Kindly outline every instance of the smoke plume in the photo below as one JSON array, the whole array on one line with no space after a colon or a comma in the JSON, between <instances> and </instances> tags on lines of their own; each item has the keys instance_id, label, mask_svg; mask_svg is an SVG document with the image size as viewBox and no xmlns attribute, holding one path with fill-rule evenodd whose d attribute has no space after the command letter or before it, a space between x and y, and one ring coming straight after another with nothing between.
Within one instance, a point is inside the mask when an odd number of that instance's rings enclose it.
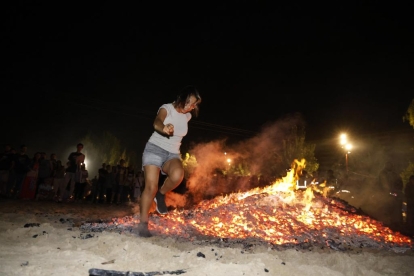
<instances>
[{"instance_id":1,"label":"smoke plume","mask_svg":"<svg viewBox=\"0 0 414 276\"><path fill-rule=\"evenodd\" d=\"M189 202L195 202L221 194L226 193L242 191L252 187L254 181L261 177L262 184L269 184L276 180L277 176L273 173L286 165L282 164L282 152L284 140L289 134L293 127L304 124L300 115L291 115L275 122L264 125L259 133L255 136L246 140L230 145L226 144L225 140L212 141L208 143L198 144L191 149L190 153L196 156L197 162L197 166L187 181L188 195ZM251 178L233 176L228 178L222 176L220 172L231 166L235 160L245 164L250 171Z\"/></svg>"}]
</instances>

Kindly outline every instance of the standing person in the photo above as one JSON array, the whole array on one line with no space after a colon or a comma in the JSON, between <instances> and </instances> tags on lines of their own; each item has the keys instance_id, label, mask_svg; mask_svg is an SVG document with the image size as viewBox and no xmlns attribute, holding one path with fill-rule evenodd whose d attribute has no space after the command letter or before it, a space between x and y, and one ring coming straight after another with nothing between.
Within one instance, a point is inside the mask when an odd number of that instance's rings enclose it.
<instances>
[{"instance_id":1,"label":"standing person","mask_svg":"<svg viewBox=\"0 0 414 276\"><path fill-rule=\"evenodd\" d=\"M41 154L37 152L32 159L29 172L27 172L20 194L20 198L23 199L35 199L37 181L38 175L38 170L39 170Z\"/></svg>"},{"instance_id":2,"label":"standing person","mask_svg":"<svg viewBox=\"0 0 414 276\"><path fill-rule=\"evenodd\" d=\"M52 183L53 183L53 179L56 172L57 164L57 155L55 154L51 154L50 158L51 170Z\"/></svg>"},{"instance_id":3,"label":"standing person","mask_svg":"<svg viewBox=\"0 0 414 276\"><path fill-rule=\"evenodd\" d=\"M108 172L106 168L106 163L103 163L101 168L98 171L98 180L92 195L92 203L98 203L96 202L102 203L103 201L103 190L105 186L106 182L106 179ZM97 199L99 196L99 200Z\"/></svg>"},{"instance_id":4,"label":"standing person","mask_svg":"<svg viewBox=\"0 0 414 276\"><path fill-rule=\"evenodd\" d=\"M64 176L65 182L65 189L62 195L62 200L67 200L70 198L71 194L70 189L71 191L71 187L72 177L71 173L67 173L69 172L73 170L73 169L69 168L71 167L71 162L68 161L66 164L65 173L65 178Z\"/></svg>"},{"instance_id":5,"label":"standing person","mask_svg":"<svg viewBox=\"0 0 414 276\"><path fill-rule=\"evenodd\" d=\"M139 236L148 237L152 236L148 229L149 213L153 200L156 202L156 210L161 214L167 214L168 210L165 201L165 194L179 185L183 179L184 175L184 171L180 155L180 148L183 137L187 134L188 128L188 121L194 116L198 116L199 106L201 99L199 92L192 86L187 86L182 90L173 103L165 104L160 107L153 124L154 130L145 147L142 158L142 165L144 169L145 183L145 188L141 197L140 210L140 223L138 227ZM163 175L168 176L158 191L158 185L160 170Z\"/></svg>"},{"instance_id":6,"label":"standing person","mask_svg":"<svg viewBox=\"0 0 414 276\"><path fill-rule=\"evenodd\" d=\"M9 155L12 161L12 166L10 170L9 171L9 175L7 185L7 189L6 196L10 198L12 197L12 192L13 194L16 180L16 161L17 153L15 149L13 148L11 148L10 153L10 155Z\"/></svg>"},{"instance_id":7,"label":"standing person","mask_svg":"<svg viewBox=\"0 0 414 276\"><path fill-rule=\"evenodd\" d=\"M16 178L14 190L14 197L18 197L19 196L26 173L30 170L29 165L30 167L30 159L28 155L26 154L27 150L27 148L25 145L21 145L20 150L20 152L16 155L15 162L15 168Z\"/></svg>"},{"instance_id":8,"label":"standing person","mask_svg":"<svg viewBox=\"0 0 414 276\"><path fill-rule=\"evenodd\" d=\"M7 186L9 179L10 172L13 168L14 166L14 162L13 157L11 151L12 147L8 144L6 145L5 146L5 150L0 156L0 195L6 196L7 194Z\"/></svg>"},{"instance_id":9,"label":"standing person","mask_svg":"<svg viewBox=\"0 0 414 276\"><path fill-rule=\"evenodd\" d=\"M43 198L47 195L45 191L50 189L48 188L52 186L52 177L51 179L52 171L52 166L51 162L47 158L47 156L45 152L41 152L41 157L39 161L38 181L37 183L35 196L36 198L39 193L39 189L43 189L42 194L39 198Z\"/></svg>"},{"instance_id":10,"label":"standing person","mask_svg":"<svg viewBox=\"0 0 414 276\"><path fill-rule=\"evenodd\" d=\"M57 160L56 165L56 170L54 178L54 186L53 184L54 190L54 197L56 202L62 202L64 196L66 191L66 186L67 182L65 182L65 168L62 164L61 160Z\"/></svg>"},{"instance_id":11,"label":"standing person","mask_svg":"<svg viewBox=\"0 0 414 276\"><path fill-rule=\"evenodd\" d=\"M113 191L113 187L115 187L115 186L116 166L107 165L106 168L106 169L108 173L106 178L105 187L105 196L106 194L105 203L106 203L110 202L112 197Z\"/></svg>"},{"instance_id":12,"label":"standing person","mask_svg":"<svg viewBox=\"0 0 414 276\"><path fill-rule=\"evenodd\" d=\"M127 167L126 179L124 183L123 194L122 196L121 194L121 202L123 202L134 199L133 198L133 188L135 180L135 173L134 169L132 165L131 165Z\"/></svg>"},{"instance_id":13,"label":"standing person","mask_svg":"<svg viewBox=\"0 0 414 276\"><path fill-rule=\"evenodd\" d=\"M45 152L41 152L41 157L39 161L39 172L38 179L39 183L37 184L42 184L47 181L46 180L48 177L49 179L52 170L50 160L48 160Z\"/></svg>"},{"instance_id":14,"label":"standing person","mask_svg":"<svg viewBox=\"0 0 414 276\"><path fill-rule=\"evenodd\" d=\"M124 186L126 181L127 169L127 167L125 165L125 160L121 158L120 163L117 167L117 170L115 180L115 190L111 198L111 204L114 200L116 196L117 201L116 204L120 204L121 202L121 196L123 193Z\"/></svg>"},{"instance_id":15,"label":"standing person","mask_svg":"<svg viewBox=\"0 0 414 276\"><path fill-rule=\"evenodd\" d=\"M143 188L143 184L144 180L142 171L138 171L135 177L133 192L133 197L135 202L139 203L140 201L142 190Z\"/></svg>"},{"instance_id":16,"label":"standing person","mask_svg":"<svg viewBox=\"0 0 414 276\"><path fill-rule=\"evenodd\" d=\"M81 166L81 170L76 172L78 173L76 174L80 174L75 178L80 182L76 182L75 191L75 196L74 194L75 201L80 202L83 200L85 188L87 183L88 173L88 172L84 163Z\"/></svg>"},{"instance_id":17,"label":"standing person","mask_svg":"<svg viewBox=\"0 0 414 276\"><path fill-rule=\"evenodd\" d=\"M406 230L407 228L409 234L412 235L414 234L414 175L411 175L405 187L405 188L404 192L407 204L407 211Z\"/></svg>"},{"instance_id":18,"label":"standing person","mask_svg":"<svg viewBox=\"0 0 414 276\"><path fill-rule=\"evenodd\" d=\"M81 152L83 149L84 145L80 142L77 146L77 151L73 152L69 155L68 160L70 162L70 166L66 169L66 173L67 177L70 181L68 185L70 185L69 198L69 200L74 191L75 185L75 183L80 181L80 179L76 181L76 172L81 170L80 165L84 162L85 158L85 155Z\"/></svg>"}]
</instances>

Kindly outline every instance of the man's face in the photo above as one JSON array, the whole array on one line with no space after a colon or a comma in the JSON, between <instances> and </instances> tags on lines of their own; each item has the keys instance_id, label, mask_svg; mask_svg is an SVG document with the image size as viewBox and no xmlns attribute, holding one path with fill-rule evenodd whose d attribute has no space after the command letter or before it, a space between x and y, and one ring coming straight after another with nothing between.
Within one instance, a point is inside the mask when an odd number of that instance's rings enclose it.
<instances>
[{"instance_id":1,"label":"man's face","mask_svg":"<svg viewBox=\"0 0 414 276\"><path fill-rule=\"evenodd\" d=\"M56 160L57 158L57 156L56 155L52 155L51 158L52 160Z\"/></svg>"},{"instance_id":2,"label":"man's face","mask_svg":"<svg viewBox=\"0 0 414 276\"><path fill-rule=\"evenodd\" d=\"M83 146L79 145L78 147L77 145L77 149L80 153L81 150L82 152Z\"/></svg>"},{"instance_id":3,"label":"man's face","mask_svg":"<svg viewBox=\"0 0 414 276\"><path fill-rule=\"evenodd\" d=\"M27 151L27 147L22 147L21 150L22 153L25 153Z\"/></svg>"}]
</instances>

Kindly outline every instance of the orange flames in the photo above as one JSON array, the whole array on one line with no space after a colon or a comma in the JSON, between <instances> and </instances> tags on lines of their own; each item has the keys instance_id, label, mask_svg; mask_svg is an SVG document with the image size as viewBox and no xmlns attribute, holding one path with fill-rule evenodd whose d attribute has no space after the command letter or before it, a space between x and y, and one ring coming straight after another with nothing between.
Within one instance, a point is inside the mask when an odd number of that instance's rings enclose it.
<instances>
[{"instance_id":1,"label":"orange flames","mask_svg":"<svg viewBox=\"0 0 414 276\"><path fill-rule=\"evenodd\" d=\"M295 184L304 165L304 161L295 161L294 166L287 176L264 188L256 188L243 193L236 193L201 202L191 210L173 210L166 216L154 216L150 223L150 230L165 234L189 238L195 234L222 238L241 239L254 238L274 244L295 244L305 242L315 242L324 243L327 238L336 236L342 243L358 246L361 241L368 241L385 245L411 246L411 240L407 237L391 230L380 222L372 219L367 216L357 214L356 209L345 205L339 200L322 196L316 193L314 187L308 187L305 191L297 189Z\"/></svg>"}]
</instances>

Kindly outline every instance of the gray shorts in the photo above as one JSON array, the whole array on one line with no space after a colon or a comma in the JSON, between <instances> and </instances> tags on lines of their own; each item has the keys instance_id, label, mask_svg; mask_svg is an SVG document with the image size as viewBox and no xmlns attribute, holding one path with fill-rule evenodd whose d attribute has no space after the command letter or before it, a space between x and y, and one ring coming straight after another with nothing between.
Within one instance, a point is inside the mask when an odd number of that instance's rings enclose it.
<instances>
[{"instance_id":1,"label":"gray shorts","mask_svg":"<svg viewBox=\"0 0 414 276\"><path fill-rule=\"evenodd\" d=\"M162 175L166 175L163 171L162 169L165 163L170 160L174 159L178 159L181 160L181 158L179 154L169 152L154 144L149 142L147 142L147 143L144 150L142 158L142 170L144 170L144 166L149 165L154 165L160 168Z\"/></svg>"}]
</instances>

